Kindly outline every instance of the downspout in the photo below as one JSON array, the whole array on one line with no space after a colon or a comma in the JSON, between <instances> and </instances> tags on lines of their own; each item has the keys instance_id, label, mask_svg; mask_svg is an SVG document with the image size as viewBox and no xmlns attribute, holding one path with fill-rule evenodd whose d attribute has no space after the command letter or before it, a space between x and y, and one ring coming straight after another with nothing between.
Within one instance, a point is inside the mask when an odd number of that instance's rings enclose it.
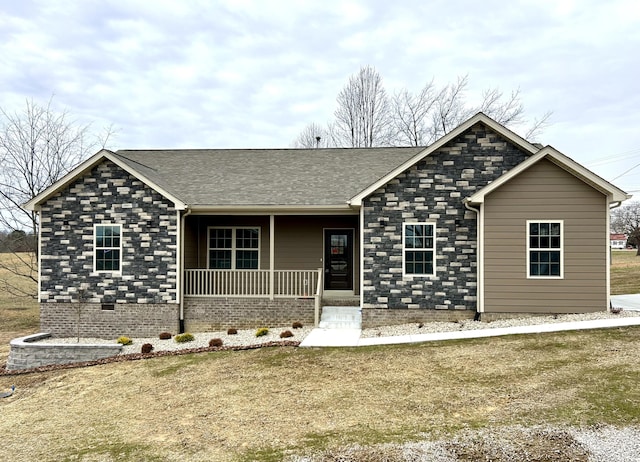
<instances>
[{"instance_id":1,"label":"downspout","mask_svg":"<svg viewBox=\"0 0 640 462\"><path fill-rule=\"evenodd\" d=\"M607 213L606 220L606 228L607 250L606 281L607 303L607 311L610 312L612 307L611 296L611 285L610 276L612 260L611 256L610 233L610 213ZM609 212L614 209L618 207L622 204L622 201L616 201L618 202L609 203Z\"/></svg>"},{"instance_id":2,"label":"downspout","mask_svg":"<svg viewBox=\"0 0 640 462\"><path fill-rule=\"evenodd\" d=\"M465 208L475 213L477 218L477 288L476 313L474 317L474 321L480 321L481 315L484 311L484 263L483 259L484 235L482 213L480 209L472 207L466 200L463 203Z\"/></svg>"},{"instance_id":3,"label":"downspout","mask_svg":"<svg viewBox=\"0 0 640 462\"><path fill-rule=\"evenodd\" d=\"M177 259L178 261L177 275L178 279L177 296L179 299L179 333L185 333L184 304L184 260L184 232L186 219L191 213L191 209L187 208L185 213L183 213L180 219L180 224L178 228L178 249L179 255ZM181 214L179 210L177 214Z\"/></svg>"}]
</instances>

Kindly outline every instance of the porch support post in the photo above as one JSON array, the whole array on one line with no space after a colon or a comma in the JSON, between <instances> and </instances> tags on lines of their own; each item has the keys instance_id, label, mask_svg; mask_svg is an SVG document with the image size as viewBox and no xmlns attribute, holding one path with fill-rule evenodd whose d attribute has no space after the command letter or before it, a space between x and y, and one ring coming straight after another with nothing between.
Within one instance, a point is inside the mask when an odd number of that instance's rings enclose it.
<instances>
[{"instance_id":1,"label":"porch support post","mask_svg":"<svg viewBox=\"0 0 640 462\"><path fill-rule=\"evenodd\" d=\"M270 262L269 267L270 271L269 278L269 292L270 300L274 300L274 273L275 253L274 255L275 243L274 231L275 225L275 218L272 213L269 217L270 228L269 232L270 246Z\"/></svg>"}]
</instances>

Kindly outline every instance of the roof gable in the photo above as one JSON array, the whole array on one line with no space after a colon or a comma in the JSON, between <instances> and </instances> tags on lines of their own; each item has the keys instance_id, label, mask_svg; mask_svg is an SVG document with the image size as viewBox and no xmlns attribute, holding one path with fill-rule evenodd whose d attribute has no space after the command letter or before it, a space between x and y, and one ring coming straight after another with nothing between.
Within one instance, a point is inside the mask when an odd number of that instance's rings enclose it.
<instances>
[{"instance_id":1,"label":"roof gable","mask_svg":"<svg viewBox=\"0 0 640 462\"><path fill-rule=\"evenodd\" d=\"M623 201L631 197L627 193L613 185L550 146L546 146L537 153L526 160L497 179L464 200L464 202L471 204L482 204L486 196L500 187L510 180L544 159L548 160L597 190L609 197L615 202Z\"/></svg>"},{"instance_id":2,"label":"roof gable","mask_svg":"<svg viewBox=\"0 0 640 462\"><path fill-rule=\"evenodd\" d=\"M66 175L23 205L28 210L34 210L41 204L69 185L74 181L104 161L109 160L133 176L139 179L149 187L153 189L173 203L178 211L186 208L185 204L164 188L151 179L131 168L131 166L121 161L114 152L103 149L80 164Z\"/></svg>"},{"instance_id":3,"label":"roof gable","mask_svg":"<svg viewBox=\"0 0 640 462\"><path fill-rule=\"evenodd\" d=\"M362 205L362 200L417 163L438 150L473 126L478 123L483 123L507 140L528 153L533 154L539 150L539 148L484 114L480 112L438 140L428 147L420 151L417 155L403 163L390 172L373 183L350 199L350 204L357 206Z\"/></svg>"}]
</instances>

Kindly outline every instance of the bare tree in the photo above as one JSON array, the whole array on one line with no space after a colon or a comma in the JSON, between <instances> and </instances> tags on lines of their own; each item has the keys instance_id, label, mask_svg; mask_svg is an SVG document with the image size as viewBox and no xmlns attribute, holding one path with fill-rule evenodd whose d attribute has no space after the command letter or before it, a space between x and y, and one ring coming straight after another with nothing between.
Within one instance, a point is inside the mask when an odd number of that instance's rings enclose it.
<instances>
[{"instance_id":1,"label":"bare tree","mask_svg":"<svg viewBox=\"0 0 640 462\"><path fill-rule=\"evenodd\" d=\"M468 108L465 104L466 88L468 84L468 75L462 77L458 77L456 83L452 83L446 86L439 94L435 104L435 110L432 117L432 123L434 139L438 139L446 134L466 120L474 113L474 109Z\"/></svg>"},{"instance_id":2,"label":"bare tree","mask_svg":"<svg viewBox=\"0 0 640 462\"><path fill-rule=\"evenodd\" d=\"M334 146L331 132L329 127L324 127L315 123L311 123L306 126L293 143L294 147L310 149L315 148L325 148Z\"/></svg>"},{"instance_id":3,"label":"bare tree","mask_svg":"<svg viewBox=\"0 0 640 462\"><path fill-rule=\"evenodd\" d=\"M393 120L395 131L395 144L401 145L418 146L426 146L435 140L435 133L432 123L433 112L440 97L443 91L437 91L432 81L424 86L420 93L414 94L404 89L394 95L393 102Z\"/></svg>"},{"instance_id":4,"label":"bare tree","mask_svg":"<svg viewBox=\"0 0 640 462\"><path fill-rule=\"evenodd\" d=\"M388 145L391 139L390 108L389 100L382 83L382 78L372 66L361 67L357 74L351 76L347 84L339 93L337 99L338 106L334 113L335 119L334 132L338 145L352 147L368 147Z\"/></svg>"},{"instance_id":5,"label":"bare tree","mask_svg":"<svg viewBox=\"0 0 640 462\"><path fill-rule=\"evenodd\" d=\"M610 224L612 231L626 234L629 242L636 245L638 249L636 256L640 256L640 202L636 201L632 201L621 207L613 209L611 213L611 222Z\"/></svg>"},{"instance_id":6,"label":"bare tree","mask_svg":"<svg viewBox=\"0 0 640 462\"><path fill-rule=\"evenodd\" d=\"M511 128L527 123L519 89L513 91L506 97L498 87L484 90L479 106L470 106L467 100L468 75L460 77L454 82L438 88L431 79L418 94L405 89L396 92L391 100L387 98L380 75L371 67L367 66L351 77L348 83L338 96L338 108L335 112L335 122L328 125L329 140L336 146L377 146L386 145L409 146L426 146L443 136L480 111L502 124ZM526 132L525 138L533 141L549 123L551 111L534 120ZM299 139L308 136L302 132L295 145L310 146L313 142L300 143Z\"/></svg>"},{"instance_id":7,"label":"bare tree","mask_svg":"<svg viewBox=\"0 0 640 462\"><path fill-rule=\"evenodd\" d=\"M90 125L80 125L73 121L66 110L59 112L53 109L51 100L44 106L31 100L27 100L23 112L10 112L4 108L0 108L0 227L10 232L23 232L26 236L37 237L39 224L37 214L23 209L22 205L37 195L65 175L75 165L97 148L104 146L114 131L109 127L102 136L93 136L90 132ZM15 277L37 281L37 248L32 252L21 252L19 247L12 250L13 257L0 260L0 266L10 277L0 282L4 289L13 294L36 296L24 289L25 285L17 282Z\"/></svg>"},{"instance_id":8,"label":"bare tree","mask_svg":"<svg viewBox=\"0 0 640 462\"><path fill-rule=\"evenodd\" d=\"M484 113L502 125L517 125L523 122L524 107L521 101L519 89L512 91L509 98L505 100L502 92L498 87L486 90L482 94L483 99L478 110Z\"/></svg>"}]
</instances>

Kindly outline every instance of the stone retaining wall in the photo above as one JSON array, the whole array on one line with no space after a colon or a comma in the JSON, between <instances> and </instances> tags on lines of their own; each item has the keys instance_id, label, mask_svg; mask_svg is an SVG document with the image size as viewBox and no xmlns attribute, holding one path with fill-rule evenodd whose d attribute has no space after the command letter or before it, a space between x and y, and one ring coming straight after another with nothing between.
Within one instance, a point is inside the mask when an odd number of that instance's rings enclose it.
<instances>
[{"instance_id":1,"label":"stone retaining wall","mask_svg":"<svg viewBox=\"0 0 640 462\"><path fill-rule=\"evenodd\" d=\"M27 369L50 365L65 364L98 360L118 355L122 349L122 345L118 344L69 344L41 343L37 341L52 336L48 333L40 333L15 339L10 342L10 351L6 367L7 370L14 370Z\"/></svg>"}]
</instances>

